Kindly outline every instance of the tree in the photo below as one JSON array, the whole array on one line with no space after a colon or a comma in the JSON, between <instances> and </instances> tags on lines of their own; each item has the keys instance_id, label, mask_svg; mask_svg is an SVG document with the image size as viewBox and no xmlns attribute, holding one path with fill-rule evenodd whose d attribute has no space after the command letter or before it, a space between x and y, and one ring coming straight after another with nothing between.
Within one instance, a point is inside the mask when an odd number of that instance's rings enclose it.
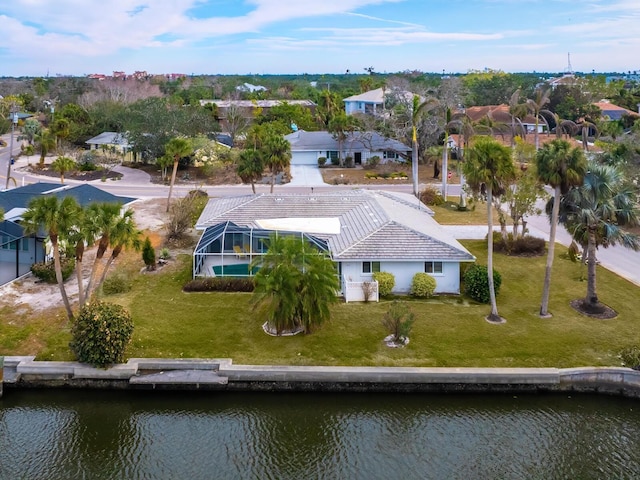
<instances>
[{"instance_id":1,"label":"tree","mask_svg":"<svg viewBox=\"0 0 640 480\"><path fill-rule=\"evenodd\" d=\"M51 169L59 173L60 174L60 178L62 185L64 182L64 176L66 172L72 171L77 168L77 164L72 158L64 156L60 156L51 163Z\"/></svg>"},{"instance_id":2,"label":"tree","mask_svg":"<svg viewBox=\"0 0 640 480\"><path fill-rule=\"evenodd\" d=\"M256 194L255 182L262 178L264 167L262 156L260 151L253 148L243 150L240 154L237 166L237 173L244 183L249 182L251 185L253 193Z\"/></svg>"},{"instance_id":3,"label":"tree","mask_svg":"<svg viewBox=\"0 0 640 480\"><path fill-rule=\"evenodd\" d=\"M47 129L43 129L36 137L36 142L40 152L39 168L44 168L45 160L46 155L56 149L57 143L55 135L51 131Z\"/></svg>"},{"instance_id":4,"label":"tree","mask_svg":"<svg viewBox=\"0 0 640 480\"><path fill-rule=\"evenodd\" d=\"M536 89L536 90L534 99L527 99L526 103L527 107L534 117L535 119L535 131L534 129L535 147L537 151L539 148L539 120L541 117L546 124L546 120L541 116L541 112L546 104L550 102L550 93L549 89L544 90L540 88Z\"/></svg>"},{"instance_id":5,"label":"tree","mask_svg":"<svg viewBox=\"0 0 640 480\"><path fill-rule=\"evenodd\" d=\"M305 239L292 235L281 235L273 234L269 240L269 246L265 255L257 258L252 267L261 266L255 277L254 307L266 321L269 327L279 335L286 331L302 330L306 333L310 333L318 326L330 318L329 305L337 300L336 292L339 288L339 282L335 266L326 253L319 251Z\"/></svg>"},{"instance_id":6,"label":"tree","mask_svg":"<svg viewBox=\"0 0 640 480\"><path fill-rule=\"evenodd\" d=\"M73 314L70 302L66 293L62 276L62 270L59 244L60 240L64 240L67 234L78 220L80 207L73 197L65 197L61 200L52 195L36 197L29 204L28 210L23 215L23 225L27 234L34 234L43 229L47 232L52 248L56 278L69 320L73 320Z\"/></svg>"},{"instance_id":7,"label":"tree","mask_svg":"<svg viewBox=\"0 0 640 480\"><path fill-rule=\"evenodd\" d=\"M262 154L265 163L271 173L271 180L270 193L273 193L275 178L277 174L282 172L289 167L291 158L291 145L283 136L272 133L265 138L262 148Z\"/></svg>"},{"instance_id":8,"label":"tree","mask_svg":"<svg viewBox=\"0 0 640 480\"><path fill-rule=\"evenodd\" d=\"M417 198L419 195L419 188L418 165L419 158L418 153L419 147L418 142L417 127L420 116L427 110L433 107L437 102L437 100L430 98L423 102L418 95L414 95L412 101L411 119L412 131L412 166L413 188L413 193ZM444 148L446 152L447 147L446 142ZM446 154L447 153L443 153L443 159Z\"/></svg>"},{"instance_id":9,"label":"tree","mask_svg":"<svg viewBox=\"0 0 640 480\"><path fill-rule=\"evenodd\" d=\"M26 119L22 128L23 139L27 140L28 144L33 145L35 140L36 140L42 131L42 127L40 123L37 119L31 118Z\"/></svg>"},{"instance_id":10,"label":"tree","mask_svg":"<svg viewBox=\"0 0 640 480\"><path fill-rule=\"evenodd\" d=\"M554 188L553 207L550 220L550 230L547 259L545 269L545 274L540 311L540 316L545 317L549 316L548 307L550 290L551 274L554 256L556 231L561 200L562 196L566 194L571 187L580 185L586 172L586 160L584 154L579 148L573 147L566 140L555 139L543 146L536 156L536 169L538 178L541 182Z\"/></svg>"},{"instance_id":11,"label":"tree","mask_svg":"<svg viewBox=\"0 0 640 480\"><path fill-rule=\"evenodd\" d=\"M344 112L340 112L331 119L328 125L328 130L338 142L338 154L340 166L344 166L344 156L343 158L344 144L345 140L349 137L349 134L359 129L359 122L355 117L348 115Z\"/></svg>"},{"instance_id":12,"label":"tree","mask_svg":"<svg viewBox=\"0 0 640 480\"><path fill-rule=\"evenodd\" d=\"M188 139L180 137L174 137L165 145L165 154L173 158L173 166L167 203L166 212L169 212L171 198L176 176L179 160L184 157L191 155L193 151L193 147Z\"/></svg>"},{"instance_id":13,"label":"tree","mask_svg":"<svg viewBox=\"0 0 640 480\"><path fill-rule=\"evenodd\" d=\"M526 234L526 227L527 223L525 217L532 215L539 215L542 211L535 206L538 199L547 197L543 186L538 180L535 167L531 167L519 172L516 176L515 182L506 190L502 200L506 205L513 225L512 234L514 240Z\"/></svg>"},{"instance_id":14,"label":"tree","mask_svg":"<svg viewBox=\"0 0 640 480\"><path fill-rule=\"evenodd\" d=\"M142 258L148 271L155 270L156 266L156 259L155 250L152 245L149 237L147 236L144 241L142 247Z\"/></svg>"},{"instance_id":15,"label":"tree","mask_svg":"<svg viewBox=\"0 0 640 480\"><path fill-rule=\"evenodd\" d=\"M619 168L600 164L593 160L588 162L587 169L582 185L573 187L561 199L559 219L571 234L574 240L585 248L588 272L586 297L579 303L579 309L587 314L600 314L608 310L599 300L596 291L596 250L601 246L605 248L618 244L636 251L640 250L640 238L625 229L639 225L639 214L635 189L625 181L625 177Z\"/></svg>"},{"instance_id":16,"label":"tree","mask_svg":"<svg viewBox=\"0 0 640 480\"><path fill-rule=\"evenodd\" d=\"M503 322L498 313L493 275L493 223L492 212L493 196L500 197L515 176L515 170L511 156L510 149L491 137L481 136L476 138L467 154L463 169L468 184L476 194L481 191L483 185L486 190L487 202L488 236L487 234L488 262L487 270L491 304L491 312L486 319L491 322Z\"/></svg>"},{"instance_id":17,"label":"tree","mask_svg":"<svg viewBox=\"0 0 640 480\"><path fill-rule=\"evenodd\" d=\"M128 208L122 215L117 218L111 232L109 240L112 252L106 263L99 281L95 286L94 290L99 291L105 279L111 265L117 258L124 248L132 248L137 251L139 250L141 245L140 238L142 232L138 230L133 219L134 211Z\"/></svg>"}]
</instances>

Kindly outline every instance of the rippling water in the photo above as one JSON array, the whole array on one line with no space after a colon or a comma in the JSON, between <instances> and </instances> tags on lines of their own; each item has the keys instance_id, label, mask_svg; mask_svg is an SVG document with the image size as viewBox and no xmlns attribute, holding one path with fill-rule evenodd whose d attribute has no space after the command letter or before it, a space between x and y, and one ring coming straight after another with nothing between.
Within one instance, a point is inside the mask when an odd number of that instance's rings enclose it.
<instances>
[{"instance_id":1,"label":"rippling water","mask_svg":"<svg viewBox=\"0 0 640 480\"><path fill-rule=\"evenodd\" d=\"M640 402L612 397L547 395L531 396L384 394L307 394L153 393L70 391L8 391L0 402L0 479L326 479L640 479Z\"/></svg>"}]
</instances>

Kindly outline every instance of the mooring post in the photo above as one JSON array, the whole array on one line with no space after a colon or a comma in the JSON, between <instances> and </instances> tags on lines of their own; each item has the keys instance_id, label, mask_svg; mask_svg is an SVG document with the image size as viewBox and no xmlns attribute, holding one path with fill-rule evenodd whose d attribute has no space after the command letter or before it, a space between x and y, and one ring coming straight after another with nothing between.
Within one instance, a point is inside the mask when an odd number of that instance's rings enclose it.
<instances>
[{"instance_id":1,"label":"mooring post","mask_svg":"<svg viewBox=\"0 0 640 480\"><path fill-rule=\"evenodd\" d=\"M0 356L0 398L2 397L3 391L3 373L4 357L2 356Z\"/></svg>"}]
</instances>

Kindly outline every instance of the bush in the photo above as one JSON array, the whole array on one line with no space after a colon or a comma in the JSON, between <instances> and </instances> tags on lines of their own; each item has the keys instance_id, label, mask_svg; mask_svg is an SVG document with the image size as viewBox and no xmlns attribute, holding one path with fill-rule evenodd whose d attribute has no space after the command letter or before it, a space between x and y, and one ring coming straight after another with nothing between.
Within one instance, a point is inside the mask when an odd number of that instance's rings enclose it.
<instances>
[{"instance_id":1,"label":"bush","mask_svg":"<svg viewBox=\"0 0 640 480\"><path fill-rule=\"evenodd\" d=\"M533 256L544 255L546 248L546 244L544 239L527 235L513 239L513 235L509 232L506 242L499 232L494 232L493 239L495 251L510 255Z\"/></svg>"},{"instance_id":2,"label":"bush","mask_svg":"<svg viewBox=\"0 0 640 480\"><path fill-rule=\"evenodd\" d=\"M78 170L83 172L92 171L96 171L98 168L95 164L89 161L82 161L84 162L78 164Z\"/></svg>"},{"instance_id":3,"label":"bush","mask_svg":"<svg viewBox=\"0 0 640 480\"><path fill-rule=\"evenodd\" d=\"M167 260L171 258L171 256L170 252L168 248L164 247L161 251L159 257L162 260Z\"/></svg>"},{"instance_id":4,"label":"bush","mask_svg":"<svg viewBox=\"0 0 640 480\"><path fill-rule=\"evenodd\" d=\"M432 187L428 187L420 193L420 201L426 205L433 206L439 206L444 205L445 201L439 191Z\"/></svg>"},{"instance_id":5,"label":"bush","mask_svg":"<svg viewBox=\"0 0 640 480\"><path fill-rule=\"evenodd\" d=\"M367 159L364 165L363 166L364 169L371 169L376 168L379 164L381 160L379 156L375 155Z\"/></svg>"},{"instance_id":6,"label":"bush","mask_svg":"<svg viewBox=\"0 0 640 480\"><path fill-rule=\"evenodd\" d=\"M349 156L348 155L345 159L345 160L344 164L346 168L354 168L355 166L354 160L353 157Z\"/></svg>"},{"instance_id":7,"label":"bush","mask_svg":"<svg viewBox=\"0 0 640 480\"><path fill-rule=\"evenodd\" d=\"M54 261L42 262L33 264L31 268L32 273L39 279L45 283L54 284L57 282L55 274L55 270ZM63 281L66 281L72 274L75 268L75 259L72 257L66 257L61 259L62 273Z\"/></svg>"},{"instance_id":8,"label":"bush","mask_svg":"<svg viewBox=\"0 0 640 480\"><path fill-rule=\"evenodd\" d=\"M156 260L155 251L148 236L147 236L144 241L142 249L142 259L146 266L147 270L155 270L156 266Z\"/></svg>"},{"instance_id":9,"label":"bush","mask_svg":"<svg viewBox=\"0 0 640 480\"><path fill-rule=\"evenodd\" d=\"M395 343L403 343L408 337L415 319L414 315L406 303L396 300L391 304L382 321L383 326L387 329L388 333L392 336L391 341Z\"/></svg>"},{"instance_id":10,"label":"bush","mask_svg":"<svg viewBox=\"0 0 640 480\"><path fill-rule=\"evenodd\" d=\"M325 157L318 157L318 163L319 167L324 167L327 161L327 158Z\"/></svg>"},{"instance_id":11,"label":"bush","mask_svg":"<svg viewBox=\"0 0 640 480\"><path fill-rule=\"evenodd\" d=\"M208 292L212 291L227 292L253 292L255 286L253 277L209 277L207 278L200 278L189 281L183 288L183 291L188 292Z\"/></svg>"},{"instance_id":12,"label":"bush","mask_svg":"<svg viewBox=\"0 0 640 480\"><path fill-rule=\"evenodd\" d=\"M490 303L490 298L488 276L488 270L487 266L481 265L473 265L467 269L464 275L464 283L465 293L473 299L481 303ZM495 269L493 270L495 294L498 295L501 283L501 275Z\"/></svg>"},{"instance_id":13,"label":"bush","mask_svg":"<svg viewBox=\"0 0 640 480\"><path fill-rule=\"evenodd\" d=\"M102 286L102 293L105 295L112 295L129 292L132 288L132 284L129 278L125 274L119 273L108 276L105 280Z\"/></svg>"},{"instance_id":14,"label":"bush","mask_svg":"<svg viewBox=\"0 0 640 480\"><path fill-rule=\"evenodd\" d=\"M73 320L71 328L72 340L70 344L70 348L80 362L84 362L96 367L104 367L111 364L123 362L125 350L131 338L134 326L129 313L120 305L102 302L94 302L82 308L77 317Z\"/></svg>"},{"instance_id":15,"label":"bush","mask_svg":"<svg viewBox=\"0 0 640 480\"><path fill-rule=\"evenodd\" d=\"M335 166L338 166L340 163L340 158L339 160L338 156L334 156L332 157L331 158L331 164Z\"/></svg>"},{"instance_id":16,"label":"bush","mask_svg":"<svg viewBox=\"0 0 640 480\"><path fill-rule=\"evenodd\" d=\"M622 365L626 367L631 368L635 370L640 370L640 347L633 346L631 347L627 347L622 350L619 355L622 361Z\"/></svg>"},{"instance_id":17,"label":"bush","mask_svg":"<svg viewBox=\"0 0 640 480\"><path fill-rule=\"evenodd\" d=\"M379 296L384 297L390 295L395 285L395 278L393 274L388 272L374 272L373 275L373 279L377 281L379 285L378 286Z\"/></svg>"},{"instance_id":18,"label":"bush","mask_svg":"<svg viewBox=\"0 0 640 480\"><path fill-rule=\"evenodd\" d=\"M208 197L207 193L201 190L192 190L188 195L173 202L170 208L170 218L167 224L168 240L178 240L182 239L187 231L194 226L197 220L208 201Z\"/></svg>"},{"instance_id":19,"label":"bush","mask_svg":"<svg viewBox=\"0 0 640 480\"><path fill-rule=\"evenodd\" d=\"M415 274L412 280L411 290L410 291L411 295L422 298L427 298L433 296L436 286L436 280L430 275L426 273L420 272Z\"/></svg>"}]
</instances>

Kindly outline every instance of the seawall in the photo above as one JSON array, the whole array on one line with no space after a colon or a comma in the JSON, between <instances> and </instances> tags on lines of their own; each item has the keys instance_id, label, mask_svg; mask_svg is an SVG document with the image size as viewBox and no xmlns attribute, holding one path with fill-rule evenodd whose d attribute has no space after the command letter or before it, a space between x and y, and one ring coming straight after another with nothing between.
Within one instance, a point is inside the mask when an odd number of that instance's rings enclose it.
<instances>
[{"instance_id":1,"label":"seawall","mask_svg":"<svg viewBox=\"0 0 640 480\"><path fill-rule=\"evenodd\" d=\"M294 366L234 365L231 359L172 359L132 358L127 363L115 365L107 369L98 369L76 362L37 361L31 356L6 356L4 360L4 372L0 371L0 396L4 384L5 390L31 388L82 388L105 389L251 391L321 391L344 392L435 392L442 393L465 392L485 393L524 392L578 392L601 393L640 398L640 371L619 367L584 367L563 369L551 368L461 368Z\"/></svg>"}]
</instances>

